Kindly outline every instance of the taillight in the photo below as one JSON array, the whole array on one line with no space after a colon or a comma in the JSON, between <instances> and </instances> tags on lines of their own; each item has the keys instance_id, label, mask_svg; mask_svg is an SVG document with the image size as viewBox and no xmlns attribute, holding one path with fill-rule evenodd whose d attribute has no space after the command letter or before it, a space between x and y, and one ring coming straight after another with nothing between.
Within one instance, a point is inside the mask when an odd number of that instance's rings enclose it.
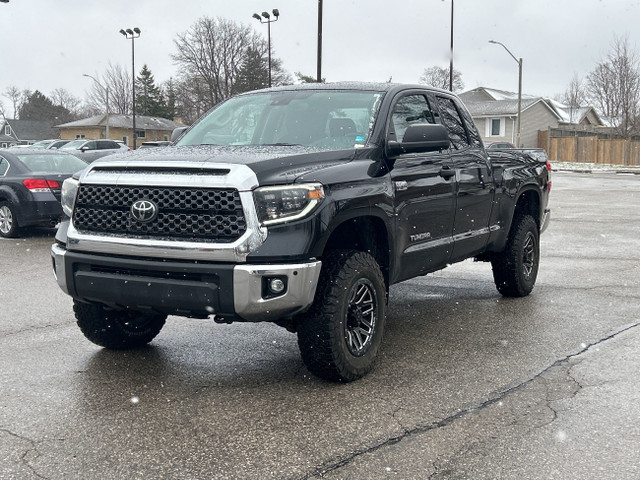
<instances>
[{"instance_id":1,"label":"taillight","mask_svg":"<svg viewBox=\"0 0 640 480\"><path fill-rule=\"evenodd\" d=\"M546 166L548 173L548 181L547 190L550 191L552 186L551 175L552 166L551 165L549 161L547 159Z\"/></svg>"},{"instance_id":2,"label":"taillight","mask_svg":"<svg viewBox=\"0 0 640 480\"><path fill-rule=\"evenodd\" d=\"M32 192L47 192L53 189L60 189L60 184L56 181L52 180L40 179L23 179L23 184L26 188Z\"/></svg>"}]
</instances>

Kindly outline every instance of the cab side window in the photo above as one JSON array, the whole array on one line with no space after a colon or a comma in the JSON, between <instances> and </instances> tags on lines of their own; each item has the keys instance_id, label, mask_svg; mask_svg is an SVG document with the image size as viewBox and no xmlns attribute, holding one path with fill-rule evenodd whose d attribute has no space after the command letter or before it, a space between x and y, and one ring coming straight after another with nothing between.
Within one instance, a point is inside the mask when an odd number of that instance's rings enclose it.
<instances>
[{"instance_id":1,"label":"cab side window","mask_svg":"<svg viewBox=\"0 0 640 480\"><path fill-rule=\"evenodd\" d=\"M405 132L409 126L417 124L424 124L428 123L433 124L438 123L437 118L438 114L432 110L426 97L418 94L403 96L396 104L392 112L389 127L389 133L392 139L402 143Z\"/></svg>"},{"instance_id":2,"label":"cab side window","mask_svg":"<svg viewBox=\"0 0 640 480\"><path fill-rule=\"evenodd\" d=\"M449 98L436 96L442 119L442 123L446 126L449 131L449 135L453 148L460 150L469 147L470 143L466 129L459 112L453 100Z\"/></svg>"}]
</instances>

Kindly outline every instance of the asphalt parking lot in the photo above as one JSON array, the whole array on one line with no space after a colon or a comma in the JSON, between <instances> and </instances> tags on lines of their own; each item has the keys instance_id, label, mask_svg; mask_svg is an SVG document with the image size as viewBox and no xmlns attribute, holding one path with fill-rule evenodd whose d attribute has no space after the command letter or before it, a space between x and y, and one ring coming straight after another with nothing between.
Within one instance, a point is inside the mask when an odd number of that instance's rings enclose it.
<instances>
[{"instance_id":1,"label":"asphalt parking lot","mask_svg":"<svg viewBox=\"0 0 640 480\"><path fill-rule=\"evenodd\" d=\"M503 299L494 288L489 264L467 261L440 272L392 287L386 337L378 367L364 379L347 385L329 384L310 375L301 362L295 336L270 324L215 325L210 321L170 317L165 328L147 348L128 352L108 352L86 341L75 325L70 299L59 290L52 276L49 255L52 233L43 229L21 239L0 239L0 479L137 478L211 479L216 478L305 479L417 478L448 479L607 479L640 478L640 359L640 175L556 172L553 177L551 226L541 238L542 260L536 289L525 299Z\"/></svg>"}]
</instances>

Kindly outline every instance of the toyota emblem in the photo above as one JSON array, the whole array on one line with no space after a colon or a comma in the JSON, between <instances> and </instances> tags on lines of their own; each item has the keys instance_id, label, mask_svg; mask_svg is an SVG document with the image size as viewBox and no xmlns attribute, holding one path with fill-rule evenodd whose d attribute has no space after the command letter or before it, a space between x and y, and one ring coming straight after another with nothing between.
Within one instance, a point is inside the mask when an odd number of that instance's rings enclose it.
<instances>
[{"instance_id":1,"label":"toyota emblem","mask_svg":"<svg viewBox=\"0 0 640 480\"><path fill-rule=\"evenodd\" d=\"M146 223L151 221L157 217L158 209L155 203L149 200L139 200L134 202L131 208L131 213L134 219L140 222Z\"/></svg>"}]
</instances>

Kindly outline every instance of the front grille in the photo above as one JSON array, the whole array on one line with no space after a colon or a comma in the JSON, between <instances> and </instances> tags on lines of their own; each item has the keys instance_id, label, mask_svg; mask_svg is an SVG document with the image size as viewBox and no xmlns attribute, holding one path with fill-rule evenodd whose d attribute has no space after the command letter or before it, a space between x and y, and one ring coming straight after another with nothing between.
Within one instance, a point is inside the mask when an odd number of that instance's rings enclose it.
<instances>
[{"instance_id":1,"label":"front grille","mask_svg":"<svg viewBox=\"0 0 640 480\"><path fill-rule=\"evenodd\" d=\"M107 235L133 235L140 238L171 239L173 238L186 241L233 242L246 231L246 223L239 194L236 189L212 188L146 187L81 185L73 215L74 226L81 232L95 233ZM132 216L131 207L137 200L149 200L157 206L157 216L149 222L140 222Z\"/></svg>"}]
</instances>

